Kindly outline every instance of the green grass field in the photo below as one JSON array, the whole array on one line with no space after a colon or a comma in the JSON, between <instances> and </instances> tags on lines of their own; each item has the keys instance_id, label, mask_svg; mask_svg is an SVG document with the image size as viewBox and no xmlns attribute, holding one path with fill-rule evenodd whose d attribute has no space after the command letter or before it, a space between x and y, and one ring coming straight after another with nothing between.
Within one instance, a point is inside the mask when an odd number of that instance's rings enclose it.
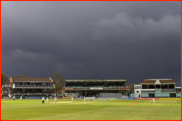
<instances>
[{"instance_id":1,"label":"green grass field","mask_svg":"<svg viewBox=\"0 0 182 121\"><path fill-rule=\"evenodd\" d=\"M55 104L53 99L49 100L49 103L42 104L40 99L24 99L21 101L18 99L14 100L10 99L2 99L1 102L1 119L4 120L180 120L181 118L181 100L156 100L156 101L155 105L152 100L109 100L109 99L104 102L103 102L96 100L92 100L92 103L88 100L86 105L84 105L83 99L78 99L73 102L71 100L65 99L58 99L56 104Z\"/></svg>"}]
</instances>

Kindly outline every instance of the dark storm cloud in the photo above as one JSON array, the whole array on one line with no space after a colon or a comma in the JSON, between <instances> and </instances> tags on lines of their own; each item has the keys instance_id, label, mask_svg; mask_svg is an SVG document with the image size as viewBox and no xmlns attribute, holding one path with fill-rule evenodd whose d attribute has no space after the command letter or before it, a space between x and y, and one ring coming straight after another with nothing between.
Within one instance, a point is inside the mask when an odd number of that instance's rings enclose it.
<instances>
[{"instance_id":1,"label":"dark storm cloud","mask_svg":"<svg viewBox=\"0 0 182 121\"><path fill-rule=\"evenodd\" d=\"M53 76L54 73L58 73L62 74L64 78L124 78L128 80L128 83L138 83L147 78L172 78L180 85L181 55L180 51L181 47L180 43L181 23L181 6L180 2L126 2L122 1L118 2L68 2L61 1L59 2L7 2L3 1L1 10L2 18L1 20L2 24L2 32L1 47L2 51L1 58L2 72L6 73L8 76L21 75L26 75L34 77L46 77Z\"/></svg>"}]
</instances>

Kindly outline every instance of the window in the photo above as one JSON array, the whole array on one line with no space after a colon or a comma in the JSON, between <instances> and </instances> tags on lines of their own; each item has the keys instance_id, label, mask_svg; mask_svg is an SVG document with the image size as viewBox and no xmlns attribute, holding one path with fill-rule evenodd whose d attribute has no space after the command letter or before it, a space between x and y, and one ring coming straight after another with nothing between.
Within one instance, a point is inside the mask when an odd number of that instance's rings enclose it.
<instances>
[{"instance_id":1,"label":"window","mask_svg":"<svg viewBox=\"0 0 182 121\"><path fill-rule=\"evenodd\" d=\"M142 85L142 89L148 89L148 85Z\"/></svg>"},{"instance_id":2,"label":"window","mask_svg":"<svg viewBox=\"0 0 182 121\"><path fill-rule=\"evenodd\" d=\"M135 89L141 89L141 86L135 86Z\"/></svg>"},{"instance_id":3,"label":"window","mask_svg":"<svg viewBox=\"0 0 182 121\"><path fill-rule=\"evenodd\" d=\"M155 96L155 94L154 93L150 93L149 96L150 98L154 98Z\"/></svg>"}]
</instances>

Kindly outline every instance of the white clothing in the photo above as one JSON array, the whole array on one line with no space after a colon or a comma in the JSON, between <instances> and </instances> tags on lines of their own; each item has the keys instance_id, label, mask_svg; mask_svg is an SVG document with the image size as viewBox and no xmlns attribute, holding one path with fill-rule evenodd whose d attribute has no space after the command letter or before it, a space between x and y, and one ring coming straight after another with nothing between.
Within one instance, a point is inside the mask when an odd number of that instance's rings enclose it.
<instances>
[{"instance_id":1,"label":"white clothing","mask_svg":"<svg viewBox=\"0 0 182 121\"><path fill-rule=\"evenodd\" d=\"M153 103L155 104L155 99L153 99Z\"/></svg>"},{"instance_id":2,"label":"white clothing","mask_svg":"<svg viewBox=\"0 0 182 121\"><path fill-rule=\"evenodd\" d=\"M47 104L48 102L48 96L47 98Z\"/></svg>"},{"instance_id":3,"label":"white clothing","mask_svg":"<svg viewBox=\"0 0 182 121\"><path fill-rule=\"evenodd\" d=\"M86 98L84 96L84 103L86 106Z\"/></svg>"},{"instance_id":4,"label":"white clothing","mask_svg":"<svg viewBox=\"0 0 182 121\"><path fill-rule=\"evenodd\" d=\"M43 102L45 98L43 96L42 100Z\"/></svg>"},{"instance_id":5,"label":"white clothing","mask_svg":"<svg viewBox=\"0 0 182 121\"><path fill-rule=\"evenodd\" d=\"M55 99L55 103L57 103L57 98L55 96L54 101Z\"/></svg>"}]
</instances>

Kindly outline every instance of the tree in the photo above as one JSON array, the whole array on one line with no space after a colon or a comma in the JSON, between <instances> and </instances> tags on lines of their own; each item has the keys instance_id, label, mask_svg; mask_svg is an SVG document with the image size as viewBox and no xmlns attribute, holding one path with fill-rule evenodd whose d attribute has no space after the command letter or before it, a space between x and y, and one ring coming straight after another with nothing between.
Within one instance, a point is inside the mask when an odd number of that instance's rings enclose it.
<instances>
[{"instance_id":1,"label":"tree","mask_svg":"<svg viewBox=\"0 0 182 121\"><path fill-rule=\"evenodd\" d=\"M7 84L9 81L9 79L7 75L2 72L1 73L1 88L2 86L2 85Z\"/></svg>"},{"instance_id":2,"label":"tree","mask_svg":"<svg viewBox=\"0 0 182 121\"><path fill-rule=\"evenodd\" d=\"M130 87L131 91L131 93L134 93L134 87L135 83L132 83L127 86Z\"/></svg>"},{"instance_id":3,"label":"tree","mask_svg":"<svg viewBox=\"0 0 182 121\"><path fill-rule=\"evenodd\" d=\"M54 77L53 82L55 84L55 88L56 96L57 98L57 92L61 90L62 90L62 88L64 84L63 78L62 75L56 73L55 75L54 73Z\"/></svg>"}]
</instances>

